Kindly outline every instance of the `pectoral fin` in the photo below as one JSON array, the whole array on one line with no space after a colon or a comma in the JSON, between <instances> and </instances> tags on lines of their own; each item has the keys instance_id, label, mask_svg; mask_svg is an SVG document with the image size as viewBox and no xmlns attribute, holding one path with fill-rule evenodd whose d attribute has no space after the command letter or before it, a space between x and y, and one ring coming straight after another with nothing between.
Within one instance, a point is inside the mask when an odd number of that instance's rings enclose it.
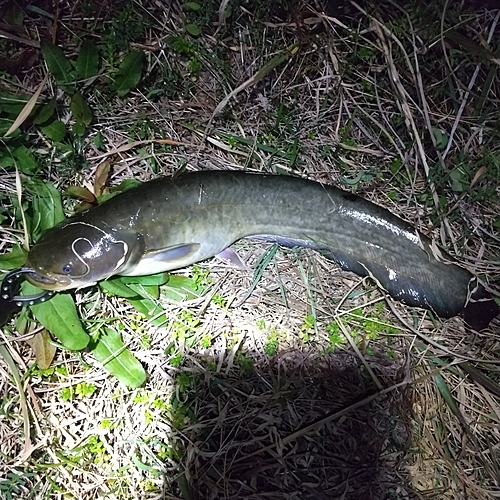
<instances>
[{"instance_id":1,"label":"pectoral fin","mask_svg":"<svg viewBox=\"0 0 500 500\"><path fill-rule=\"evenodd\" d=\"M153 274L183 267L194 263L199 260L196 255L200 248L200 243L187 243L166 248L146 252L134 269L122 274L131 276L146 275Z\"/></svg>"},{"instance_id":2,"label":"pectoral fin","mask_svg":"<svg viewBox=\"0 0 500 500\"><path fill-rule=\"evenodd\" d=\"M144 259L153 260L160 262L171 262L173 263L178 262L183 263L186 259L190 259L200 248L200 243L188 243L153 251L148 252L144 255Z\"/></svg>"},{"instance_id":3,"label":"pectoral fin","mask_svg":"<svg viewBox=\"0 0 500 500\"><path fill-rule=\"evenodd\" d=\"M243 271L249 270L245 264L234 250L229 247L218 253L216 257L225 262L240 270L245 270Z\"/></svg>"}]
</instances>

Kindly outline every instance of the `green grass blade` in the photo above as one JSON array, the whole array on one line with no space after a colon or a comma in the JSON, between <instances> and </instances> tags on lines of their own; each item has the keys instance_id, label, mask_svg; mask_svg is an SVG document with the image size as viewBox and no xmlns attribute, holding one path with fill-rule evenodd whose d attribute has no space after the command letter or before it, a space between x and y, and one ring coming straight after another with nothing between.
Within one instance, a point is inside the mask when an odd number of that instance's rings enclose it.
<instances>
[{"instance_id":1,"label":"green grass blade","mask_svg":"<svg viewBox=\"0 0 500 500\"><path fill-rule=\"evenodd\" d=\"M274 244L266 250L258 260L255 266L252 283L250 287L244 296L237 305L236 307L242 304L248 299L255 289L263 275L264 272L267 267L274 258L279 248L279 245Z\"/></svg>"},{"instance_id":2,"label":"green grass blade","mask_svg":"<svg viewBox=\"0 0 500 500\"><path fill-rule=\"evenodd\" d=\"M96 339L93 338L89 346L96 359L100 362L107 371L128 387L135 388L143 384L146 379L146 372L140 363L125 346L119 333L109 328L105 328Z\"/></svg>"}]
</instances>

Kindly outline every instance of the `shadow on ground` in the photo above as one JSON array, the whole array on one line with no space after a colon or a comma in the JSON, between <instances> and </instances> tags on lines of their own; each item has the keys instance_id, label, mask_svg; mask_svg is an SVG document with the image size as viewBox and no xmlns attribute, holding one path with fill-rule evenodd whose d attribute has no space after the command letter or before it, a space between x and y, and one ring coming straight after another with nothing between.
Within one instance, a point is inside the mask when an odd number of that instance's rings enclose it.
<instances>
[{"instance_id":1,"label":"shadow on ground","mask_svg":"<svg viewBox=\"0 0 500 500\"><path fill-rule=\"evenodd\" d=\"M230 367L217 365L218 360L203 358L195 362L212 368L200 374L184 404L191 423L179 431L184 450L183 473L177 482L184 496L191 499L360 499L417 498L405 483L401 462L410 446L410 390L404 384L383 393L377 388L374 378L356 355L347 352L319 355L290 350L245 369L235 363ZM404 362L382 355L366 356L369 367L384 389L400 384L405 378Z\"/></svg>"}]
</instances>

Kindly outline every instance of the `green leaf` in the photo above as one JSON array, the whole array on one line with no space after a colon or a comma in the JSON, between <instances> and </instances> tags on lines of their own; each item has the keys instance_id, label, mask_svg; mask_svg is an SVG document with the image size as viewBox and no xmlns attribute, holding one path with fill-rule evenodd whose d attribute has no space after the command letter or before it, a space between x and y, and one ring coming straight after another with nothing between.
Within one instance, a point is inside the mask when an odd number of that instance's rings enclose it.
<instances>
[{"instance_id":1,"label":"green leaf","mask_svg":"<svg viewBox=\"0 0 500 500\"><path fill-rule=\"evenodd\" d=\"M134 290L133 290L121 281L121 278L113 278L99 282L99 286L102 291L109 295L112 295L128 299L139 299L139 294Z\"/></svg>"},{"instance_id":2,"label":"green leaf","mask_svg":"<svg viewBox=\"0 0 500 500\"><path fill-rule=\"evenodd\" d=\"M60 142L63 140L66 133L66 128L64 123L59 120L55 119L50 121L46 124L40 126L41 131L50 139L56 142Z\"/></svg>"},{"instance_id":3,"label":"green leaf","mask_svg":"<svg viewBox=\"0 0 500 500\"><path fill-rule=\"evenodd\" d=\"M198 11L201 9L201 5L196 2L187 2L182 6L185 8L194 11Z\"/></svg>"},{"instance_id":4,"label":"green leaf","mask_svg":"<svg viewBox=\"0 0 500 500\"><path fill-rule=\"evenodd\" d=\"M116 91L121 98L137 85L141 78L143 66L144 58L143 52L137 51L133 51L125 56L117 72L114 77L114 80L111 86L112 90Z\"/></svg>"},{"instance_id":5,"label":"green leaf","mask_svg":"<svg viewBox=\"0 0 500 500\"><path fill-rule=\"evenodd\" d=\"M193 278L177 275L170 275L167 283L162 288L162 295L171 300L178 301L191 300L195 298L198 298L203 291Z\"/></svg>"},{"instance_id":6,"label":"green leaf","mask_svg":"<svg viewBox=\"0 0 500 500\"><path fill-rule=\"evenodd\" d=\"M155 274L144 276L131 276L129 277L125 276L120 278L123 283L128 284L140 284L146 286L162 285L168 282L172 278L167 272Z\"/></svg>"},{"instance_id":7,"label":"green leaf","mask_svg":"<svg viewBox=\"0 0 500 500\"><path fill-rule=\"evenodd\" d=\"M70 62L59 47L50 42L42 41L40 45L42 54L50 71L59 87L68 94L73 94L75 90L75 84L72 67Z\"/></svg>"},{"instance_id":8,"label":"green leaf","mask_svg":"<svg viewBox=\"0 0 500 500\"><path fill-rule=\"evenodd\" d=\"M191 35L196 37L196 36L200 35L201 31L201 30L198 25L191 23L190 23L185 26L186 31Z\"/></svg>"},{"instance_id":9,"label":"green leaf","mask_svg":"<svg viewBox=\"0 0 500 500\"><path fill-rule=\"evenodd\" d=\"M43 124L49 120L53 116L56 106L56 98L54 97L46 103L41 106L38 113L32 121L35 124Z\"/></svg>"},{"instance_id":10,"label":"green leaf","mask_svg":"<svg viewBox=\"0 0 500 500\"><path fill-rule=\"evenodd\" d=\"M3 21L4 23L18 26L22 26L24 19L24 13L20 6L13 3L4 11L4 17Z\"/></svg>"},{"instance_id":11,"label":"green leaf","mask_svg":"<svg viewBox=\"0 0 500 500\"><path fill-rule=\"evenodd\" d=\"M84 124L80 122L75 122L72 127L72 131L75 136L82 137L85 135L85 131L86 129Z\"/></svg>"},{"instance_id":12,"label":"green leaf","mask_svg":"<svg viewBox=\"0 0 500 500\"><path fill-rule=\"evenodd\" d=\"M71 295L64 293L60 293L43 303L31 306L29 306L35 318L52 334L57 338L66 349L77 351L85 348L88 344L90 339L89 335L85 332L79 318L77 310L73 299ZM40 290L27 282L22 283L22 293L26 295L38 293Z\"/></svg>"},{"instance_id":13,"label":"green leaf","mask_svg":"<svg viewBox=\"0 0 500 500\"><path fill-rule=\"evenodd\" d=\"M89 346L90 350L107 371L113 375L121 382L130 388L135 388L140 386L146 381L146 372L140 363L125 346L119 333L109 328L104 328L97 338L93 338Z\"/></svg>"},{"instance_id":14,"label":"green leaf","mask_svg":"<svg viewBox=\"0 0 500 500\"><path fill-rule=\"evenodd\" d=\"M165 324L168 320L166 316L163 312L163 308L152 300L143 298L141 299L127 299L130 304L139 312L143 314L148 318L153 325L157 326L161 326Z\"/></svg>"},{"instance_id":15,"label":"green leaf","mask_svg":"<svg viewBox=\"0 0 500 500\"><path fill-rule=\"evenodd\" d=\"M21 267L25 264L27 258L27 254L25 250L21 247L19 245L15 245L9 253L4 254L0 255L0 269L9 270L15 269Z\"/></svg>"},{"instance_id":16,"label":"green leaf","mask_svg":"<svg viewBox=\"0 0 500 500\"><path fill-rule=\"evenodd\" d=\"M105 149L103 137L102 133L99 130L95 136L94 135L93 143L98 149L103 150Z\"/></svg>"},{"instance_id":17,"label":"green leaf","mask_svg":"<svg viewBox=\"0 0 500 500\"><path fill-rule=\"evenodd\" d=\"M81 46L76 62L76 77L80 80L86 80L96 75L97 75L99 67L99 57L97 48L91 40L84 40Z\"/></svg>"},{"instance_id":18,"label":"green leaf","mask_svg":"<svg viewBox=\"0 0 500 500\"><path fill-rule=\"evenodd\" d=\"M118 186L111 186L110 188L110 192L113 193L119 193L127 191L142 184L142 182L136 179L125 179L125 180L121 182Z\"/></svg>"},{"instance_id":19,"label":"green leaf","mask_svg":"<svg viewBox=\"0 0 500 500\"><path fill-rule=\"evenodd\" d=\"M93 117L92 112L86 101L80 93L76 92L71 99L71 110L74 117L76 121L83 124L88 127Z\"/></svg>"},{"instance_id":20,"label":"green leaf","mask_svg":"<svg viewBox=\"0 0 500 500\"><path fill-rule=\"evenodd\" d=\"M25 146L18 146L13 152L13 156L16 164L20 171L28 175L34 175L38 169L38 166L35 158L31 151Z\"/></svg>"},{"instance_id":21,"label":"green leaf","mask_svg":"<svg viewBox=\"0 0 500 500\"><path fill-rule=\"evenodd\" d=\"M156 285L146 285L135 283L131 283L127 285L132 289L136 291L139 296L145 299L158 299L160 294L159 293L159 287Z\"/></svg>"},{"instance_id":22,"label":"green leaf","mask_svg":"<svg viewBox=\"0 0 500 500\"><path fill-rule=\"evenodd\" d=\"M33 205L33 210L36 229L42 232L52 227L65 218L60 192L50 183L33 179L31 186L31 188L34 192Z\"/></svg>"}]
</instances>

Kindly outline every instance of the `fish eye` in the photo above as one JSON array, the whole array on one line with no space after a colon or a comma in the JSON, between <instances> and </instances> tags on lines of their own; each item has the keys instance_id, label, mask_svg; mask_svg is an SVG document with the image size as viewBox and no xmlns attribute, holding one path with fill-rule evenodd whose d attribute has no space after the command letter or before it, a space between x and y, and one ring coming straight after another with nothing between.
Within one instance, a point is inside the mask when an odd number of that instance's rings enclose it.
<instances>
[{"instance_id":1,"label":"fish eye","mask_svg":"<svg viewBox=\"0 0 500 500\"><path fill-rule=\"evenodd\" d=\"M73 265L68 263L62 267L62 272L65 274L70 274L73 270Z\"/></svg>"}]
</instances>

